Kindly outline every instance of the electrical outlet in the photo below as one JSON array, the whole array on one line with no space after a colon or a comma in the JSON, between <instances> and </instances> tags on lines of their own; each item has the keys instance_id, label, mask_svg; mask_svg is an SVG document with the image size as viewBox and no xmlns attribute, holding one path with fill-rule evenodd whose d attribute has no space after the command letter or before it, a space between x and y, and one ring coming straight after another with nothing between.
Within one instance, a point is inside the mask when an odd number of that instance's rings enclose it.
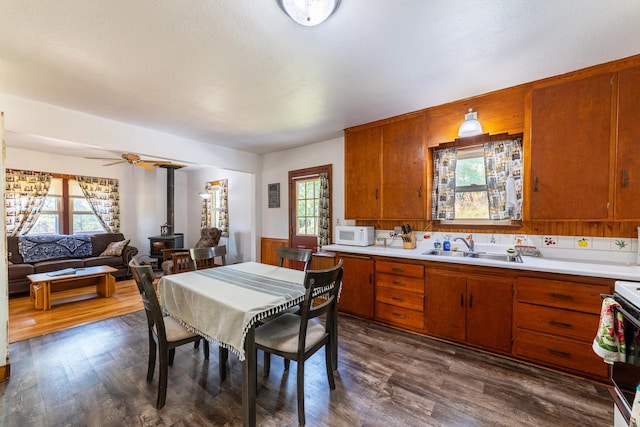
<instances>
[{"instance_id":1,"label":"electrical outlet","mask_svg":"<svg viewBox=\"0 0 640 427\"><path fill-rule=\"evenodd\" d=\"M341 225L341 221L340 218L336 218L336 225Z\"/></svg>"}]
</instances>

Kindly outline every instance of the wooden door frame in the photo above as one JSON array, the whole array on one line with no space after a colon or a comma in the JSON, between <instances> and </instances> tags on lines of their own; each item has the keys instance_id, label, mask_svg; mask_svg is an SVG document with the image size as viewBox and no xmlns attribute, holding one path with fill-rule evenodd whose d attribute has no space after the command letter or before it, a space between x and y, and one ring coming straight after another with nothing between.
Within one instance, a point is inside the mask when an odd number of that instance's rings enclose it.
<instances>
[{"instance_id":1,"label":"wooden door frame","mask_svg":"<svg viewBox=\"0 0 640 427\"><path fill-rule=\"evenodd\" d=\"M322 173L327 173L328 175L331 196L330 199L330 215L329 219L332 224L332 200L333 196L332 185L332 164L326 164L324 165L316 166L302 169L294 170L288 172L288 182L289 194L288 198L289 210L289 228L288 226L289 234L289 245L293 247L295 230L296 212L296 205L294 202L296 198L295 187L295 178L299 179L303 177L310 177L317 176ZM317 243L311 246L314 252L317 251Z\"/></svg>"}]
</instances>

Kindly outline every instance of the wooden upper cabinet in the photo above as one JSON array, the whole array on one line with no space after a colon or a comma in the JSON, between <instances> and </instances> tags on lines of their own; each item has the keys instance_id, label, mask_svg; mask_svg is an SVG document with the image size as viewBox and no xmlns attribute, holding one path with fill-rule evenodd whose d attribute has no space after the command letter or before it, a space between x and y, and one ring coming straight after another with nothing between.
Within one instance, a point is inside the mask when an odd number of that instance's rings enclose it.
<instances>
[{"instance_id":1,"label":"wooden upper cabinet","mask_svg":"<svg viewBox=\"0 0 640 427\"><path fill-rule=\"evenodd\" d=\"M425 123L424 114L414 116L382 126L382 219L425 219L426 187L424 157L424 147Z\"/></svg>"},{"instance_id":2,"label":"wooden upper cabinet","mask_svg":"<svg viewBox=\"0 0 640 427\"><path fill-rule=\"evenodd\" d=\"M640 67L620 70L618 77L617 149L615 173L614 208L614 218L619 219L639 219L640 215L640 158L638 147L638 138L640 134Z\"/></svg>"},{"instance_id":3,"label":"wooden upper cabinet","mask_svg":"<svg viewBox=\"0 0 640 427\"><path fill-rule=\"evenodd\" d=\"M530 215L532 219L606 219L608 215L611 126L612 74L606 73L550 86L532 89L531 138Z\"/></svg>"},{"instance_id":4,"label":"wooden upper cabinet","mask_svg":"<svg viewBox=\"0 0 640 427\"><path fill-rule=\"evenodd\" d=\"M359 130L345 130L345 217L349 219L379 219L381 211L381 160L382 130L380 125Z\"/></svg>"},{"instance_id":5,"label":"wooden upper cabinet","mask_svg":"<svg viewBox=\"0 0 640 427\"><path fill-rule=\"evenodd\" d=\"M346 129L345 134L345 218L350 219L424 219L426 207L426 175L424 161L424 145L425 121L423 113L390 120L389 122L360 129Z\"/></svg>"}]
</instances>

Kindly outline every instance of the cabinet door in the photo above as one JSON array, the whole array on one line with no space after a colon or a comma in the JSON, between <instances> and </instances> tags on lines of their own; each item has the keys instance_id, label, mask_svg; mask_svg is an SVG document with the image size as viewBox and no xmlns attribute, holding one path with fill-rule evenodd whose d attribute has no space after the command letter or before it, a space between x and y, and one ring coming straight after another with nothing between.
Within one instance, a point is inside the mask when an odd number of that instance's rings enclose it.
<instances>
[{"instance_id":1,"label":"cabinet door","mask_svg":"<svg viewBox=\"0 0 640 427\"><path fill-rule=\"evenodd\" d=\"M640 67L619 71L618 99L617 147L614 215L616 219L635 219L640 218L640 202L638 198L640 191L640 156L638 156L638 137L640 133Z\"/></svg>"},{"instance_id":2,"label":"cabinet door","mask_svg":"<svg viewBox=\"0 0 640 427\"><path fill-rule=\"evenodd\" d=\"M511 352L512 332L513 281L490 276L472 276L467 278L467 308L466 341L471 344L504 352Z\"/></svg>"},{"instance_id":3,"label":"cabinet door","mask_svg":"<svg viewBox=\"0 0 640 427\"><path fill-rule=\"evenodd\" d=\"M530 215L532 219L603 219L608 217L610 148L612 74L604 74L532 90L531 136L531 170Z\"/></svg>"},{"instance_id":4,"label":"cabinet door","mask_svg":"<svg viewBox=\"0 0 640 427\"><path fill-rule=\"evenodd\" d=\"M381 126L345 132L345 217L351 219L379 219L381 211L381 155L382 135Z\"/></svg>"},{"instance_id":5,"label":"cabinet door","mask_svg":"<svg viewBox=\"0 0 640 427\"><path fill-rule=\"evenodd\" d=\"M374 260L368 257L362 257L339 253L335 259L343 259L343 273L342 286L340 298L338 305L339 310L353 314L365 318L373 318L374 310L374 285L373 281L374 269Z\"/></svg>"},{"instance_id":6,"label":"cabinet door","mask_svg":"<svg viewBox=\"0 0 640 427\"><path fill-rule=\"evenodd\" d=\"M382 173L382 219L424 219L426 206L425 185L424 148L423 140L425 132L425 123L423 114L384 125L382 131Z\"/></svg>"},{"instance_id":7,"label":"cabinet door","mask_svg":"<svg viewBox=\"0 0 640 427\"><path fill-rule=\"evenodd\" d=\"M444 271L430 271L427 275L427 281L425 286L426 304L425 325L427 334L430 334L459 341L465 341L465 316L466 294L466 277L459 273Z\"/></svg>"}]
</instances>

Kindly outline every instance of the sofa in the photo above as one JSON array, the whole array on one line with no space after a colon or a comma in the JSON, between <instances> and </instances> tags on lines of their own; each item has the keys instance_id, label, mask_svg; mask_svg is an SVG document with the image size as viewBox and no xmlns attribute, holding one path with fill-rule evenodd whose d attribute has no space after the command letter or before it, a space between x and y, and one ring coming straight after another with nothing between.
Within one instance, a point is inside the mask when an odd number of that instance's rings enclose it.
<instances>
[{"instance_id":1,"label":"sofa","mask_svg":"<svg viewBox=\"0 0 640 427\"><path fill-rule=\"evenodd\" d=\"M69 268L79 268L105 265L118 269L112 274L116 279L129 277L128 263L138 252L137 248L129 245L122 233L103 233L91 235L52 235L7 237L8 262L8 295L28 293L31 281L26 277L31 274L49 272Z\"/></svg>"}]
</instances>

